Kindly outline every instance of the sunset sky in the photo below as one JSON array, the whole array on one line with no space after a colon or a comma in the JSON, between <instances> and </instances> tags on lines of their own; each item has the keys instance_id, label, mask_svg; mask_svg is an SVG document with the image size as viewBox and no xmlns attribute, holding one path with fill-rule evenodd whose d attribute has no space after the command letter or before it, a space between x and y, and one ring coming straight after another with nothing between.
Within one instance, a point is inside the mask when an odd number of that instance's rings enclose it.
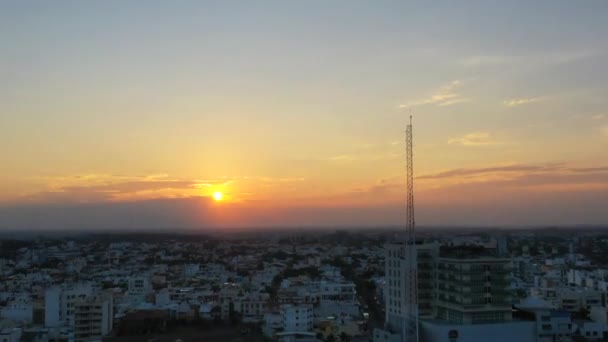
<instances>
[{"instance_id":1,"label":"sunset sky","mask_svg":"<svg viewBox=\"0 0 608 342\"><path fill-rule=\"evenodd\" d=\"M410 111L414 117L417 224L474 226L608 224L608 2L604 1L255 1L14 1L0 2L0 229L95 228L190 228L248 226L376 226L401 224L404 216L405 158L404 133ZM213 192L222 192L222 201L213 201Z\"/></svg>"}]
</instances>

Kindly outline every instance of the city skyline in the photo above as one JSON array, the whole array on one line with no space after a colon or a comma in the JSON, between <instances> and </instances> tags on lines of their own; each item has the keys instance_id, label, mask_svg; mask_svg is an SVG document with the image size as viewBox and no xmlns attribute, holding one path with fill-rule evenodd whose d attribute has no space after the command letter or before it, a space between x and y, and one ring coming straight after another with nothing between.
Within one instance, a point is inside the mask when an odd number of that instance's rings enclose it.
<instances>
[{"instance_id":1,"label":"city skyline","mask_svg":"<svg viewBox=\"0 0 608 342\"><path fill-rule=\"evenodd\" d=\"M270 226L377 226L402 224L405 213L405 128L410 112L414 117L417 217L421 225L514 226L600 224L608 223L608 162L604 156L608 143L608 69L604 64L608 52L606 2L480 2L428 4L390 2L324 3L205 3L185 1L178 4L123 2L70 3L63 1L33 5L23 2L0 3L0 157L0 229L157 228L184 228Z\"/></svg>"}]
</instances>

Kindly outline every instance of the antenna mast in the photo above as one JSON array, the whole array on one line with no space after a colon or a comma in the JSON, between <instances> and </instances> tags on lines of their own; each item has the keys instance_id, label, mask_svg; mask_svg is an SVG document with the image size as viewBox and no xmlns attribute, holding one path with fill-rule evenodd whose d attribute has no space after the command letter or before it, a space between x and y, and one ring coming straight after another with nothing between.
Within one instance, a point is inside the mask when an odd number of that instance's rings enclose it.
<instances>
[{"instance_id":1,"label":"antenna mast","mask_svg":"<svg viewBox=\"0 0 608 342\"><path fill-rule=\"evenodd\" d=\"M407 336L404 336L404 341L418 341L418 302L417 261L416 239L415 232L414 197L413 155L413 132L412 117L410 114L410 120L406 130L406 152L407 174L407 191L406 228L407 232L406 253L409 273L406 285L407 287L407 310L406 327Z\"/></svg>"}]
</instances>

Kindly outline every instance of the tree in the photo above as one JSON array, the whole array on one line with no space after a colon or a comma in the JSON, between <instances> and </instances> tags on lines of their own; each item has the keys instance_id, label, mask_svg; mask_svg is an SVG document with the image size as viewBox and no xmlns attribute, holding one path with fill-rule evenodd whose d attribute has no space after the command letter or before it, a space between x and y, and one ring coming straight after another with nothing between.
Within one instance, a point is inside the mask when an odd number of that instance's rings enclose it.
<instances>
[{"instance_id":1,"label":"tree","mask_svg":"<svg viewBox=\"0 0 608 342\"><path fill-rule=\"evenodd\" d=\"M214 306L211 310L211 314L213 318L215 323L218 323L220 320L221 322L221 307L219 306Z\"/></svg>"},{"instance_id":2,"label":"tree","mask_svg":"<svg viewBox=\"0 0 608 342\"><path fill-rule=\"evenodd\" d=\"M589 319L590 311L584 307L572 314L572 318L574 319L587 320Z\"/></svg>"},{"instance_id":3,"label":"tree","mask_svg":"<svg viewBox=\"0 0 608 342\"><path fill-rule=\"evenodd\" d=\"M235 310L233 302L230 302L229 307L229 318L230 322L232 325L236 325L240 323L241 319L240 314Z\"/></svg>"},{"instance_id":4,"label":"tree","mask_svg":"<svg viewBox=\"0 0 608 342\"><path fill-rule=\"evenodd\" d=\"M340 342L350 342L350 338L351 339L349 335L348 335L344 332L343 331L340 335Z\"/></svg>"}]
</instances>

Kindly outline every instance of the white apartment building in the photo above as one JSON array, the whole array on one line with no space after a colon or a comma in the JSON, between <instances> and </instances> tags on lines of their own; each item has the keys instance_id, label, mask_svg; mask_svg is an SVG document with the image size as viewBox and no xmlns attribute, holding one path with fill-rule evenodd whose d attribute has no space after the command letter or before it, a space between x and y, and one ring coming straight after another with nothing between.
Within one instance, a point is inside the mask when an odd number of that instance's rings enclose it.
<instances>
[{"instance_id":1,"label":"white apartment building","mask_svg":"<svg viewBox=\"0 0 608 342\"><path fill-rule=\"evenodd\" d=\"M112 331L113 321L113 300L112 293L106 292L93 297L86 298L78 301L74 304L74 332L75 342L101 342L103 337L107 335Z\"/></svg>"},{"instance_id":2,"label":"white apartment building","mask_svg":"<svg viewBox=\"0 0 608 342\"><path fill-rule=\"evenodd\" d=\"M303 305L281 305L281 313L283 320L283 327L285 331L298 331L305 332L312 331L313 327L313 321L314 317L313 312L313 306L309 304Z\"/></svg>"},{"instance_id":3,"label":"white apartment building","mask_svg":"<svg viewBox=\"0 0 608 342\"><path fill-rule=\"evenodd\" d=\"M556 298L560 307L571 312L577 311L583 308L590 310L594 307L598 307L604 306L606 302L605 293L595 290L575 288L559 288L556 292Z\"/></svg>"},{"instance_id":4,"label":"white apartment building","mask_svg":"<svg viewBox=\"0 0 608 342\"><path fill-rule=\"evenodd\" d=\"M141 296L146 294L150 292L152 288L150 277L142 276L137 276L133 277L129 277L128 282L128 287L129 295L137 296Z\"/></svg>"},{"instance_id":5,"label":"white apartment building","mask_svg":"<svg viewBox=\"0 0 608 342\"><path fill-rule=\"evenodd\" d=\"M244 322L261 322L268 307L268 303L270 298L269 294L265 293L253 293L248 295L240 300L240 311L242 315Z\"/></svg>"},{"instance_id":6,"label":"white apartment building","mask_svg":"<svg viewBox=\"0 0 608 342\"><path fill-rule=\"evenodd\" d=\"M588 321L575 322L577 329L578 335L584 337L586 341L605 341L608 336L608 326L604 323Z\"/></svg>"},{"instance_id":7,"label":"white apartment building","mask_svg":"<svg viewBox=\"0 0 608 342\"><path fill-rule=\"evenodd\" d=\"M406 315L408 311L407 304L408 292L408 282L410 271L410 265L414 265L419 264L418 277L418 290L419 313L420 317L430 317L432 314L432 294L428 292L432 289L433 285L432 264L432 259L436 258L439 246L436 244L417 245L415 250L410 250L409 247L403 244L389 244L385 246L385 269L386 287L384 292L386 313L385 321L389 329L396 331L400 331ZM413 259L411 264L409 259Z\"/></svg>"},{"instance_id":8,"label":"white apartment building","mask_svg":"<svg viewBox=\"0 0 608 342\"><path fill-rule=\"evenodd\" d=\"M27 323L31 323L33 318L33 304L24 302L13 302L4 307L0 309L0 318L7 319L16 322Z\"/></svg>"},{"instance_id":9,"label":"white apartment building","mask_svg":"<svg viewBox=\"0 0 608 342\"><path fill-rule=\"evenodd\" d=\"M81 283L77 284L71 284L67 286L57 286L47 289L45 293L45 327L52 327L69 326L73 324L74 310L75 303L81 300L91 296L95 293L95 291L91 283Z\"/></svg>"},{"instance_id":10,"label":"white apartment building","mask_svg":"<svg viewBox=\"0 0 608 342\"><path fill-rule=\"evenodd\" d=\"M20 328L0 328L0 342L19 342L22 334L22 329Z\"/></svg>"},{"instance_id":11,"label":"white apartment building","mask_svg":"<svg viewBox=\"0 0 608 342\"><path fill-rule=\"evenodd\" d=\"M320 299L325 300L353 301L357 300L356 299L356 295L355 284L351 281L320 281L319 284Z\"/></svg>"},{"instance_id":12,"label":"white apartment building","mask_svg":"<svg viewBox=\"0 0 608 342\"><path fill-rule=\"evenodd\" d=\"M302 334L306 335L313 331L313 320L314 322L313 306L309 304L294 305L290 304L282 304L280 308L279 312L267 313L264 317L265 324L263 328L264 334L268 337L273 338L277 337L277 333L281 333L281 339L284 340L289 337L293 337Z\"/></svg>"},{"instance_id":13,"label":"white apartment building","mask_svg":"<svg viewBox=\"0 0 608 342\"><path fill-rule=\"evenodd\" d=\"M534 317L536 325L535 330L536 332L537 342L572 342L573 325L571 320L570 313L562 311L558 311L546 308L522 308L523 311L527 311L534 314Z\"/></svg>"}]
</instances>

